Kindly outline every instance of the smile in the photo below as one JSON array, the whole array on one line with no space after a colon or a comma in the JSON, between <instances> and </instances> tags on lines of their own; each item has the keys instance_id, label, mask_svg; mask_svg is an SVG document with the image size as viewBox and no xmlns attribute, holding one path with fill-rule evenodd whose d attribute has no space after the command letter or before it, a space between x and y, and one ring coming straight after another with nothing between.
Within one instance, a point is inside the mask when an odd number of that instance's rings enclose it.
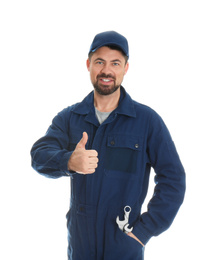
<instances>
[{"instance_id":1,"label":"smile","mask_svg":"<svg viewBox=\"0 0 224 260\"><path fill-rule=\"evenodd\" d=\"M100 82L106 85L112 83L114 80L113 79L103 78L98 79L100 80Z\"/></svg>"},{"instance_id":2,"label":"smile","mask_svg":"<svg viewBox=\"0 0 224 260\"><path fill-rule=\"evenodd\" d=\"M106 79L102 79L102 81L107 82L111 81L112 80Z\"/></svg>"}]
</instances>

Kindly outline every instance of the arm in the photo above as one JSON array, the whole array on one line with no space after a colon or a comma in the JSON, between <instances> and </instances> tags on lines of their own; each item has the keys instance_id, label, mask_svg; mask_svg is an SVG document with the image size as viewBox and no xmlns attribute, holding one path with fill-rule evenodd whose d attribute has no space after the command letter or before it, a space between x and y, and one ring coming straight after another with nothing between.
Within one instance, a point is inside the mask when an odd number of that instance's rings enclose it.
<instances>
[{"instance_id":1,"label":"arm","mask_svg":"<svg viewBox=\"0 0 224 260\"><path fill-rule=\"evenodd\" d=\"M32 164L33 168L39 172L39 173L51 178L58 178L62 176L68 176L74 174L75 172L83 174L89 174L94 173L98 165L98 153L94 150L86 150L85 147L88 139L88 135L85 131L81 139L78 132L76 141L79 141L76 146L74 151L69 151L69 127L68 122L69 114L66 109L65 109L54 118L52 124L49 128L45 136L40 139L36 142L32 148L31 152L32 160ZM77 139L79 138L82 140Z\"/></svg>"},{"instance_id":2,"label":"arm","mask_svg":"<svg viewBox=\"0 0 224 260\"><path fill-rule=\"evenodd\" d=\"M35 170L47 177L54 178L58 178L62 176L67 176L68 169L67 167L68 161L72 153L73 152L68 150L69 143L68 128L68 113L66 109L61 112L53 119L52 123L44 137L40 138L33 146L31 150L32 166Z\"/></svg>"},{"instance_id":3,"label":"arm","mask_svg":"<svg viewBox=\"0 0 224 260\"><path fill-rule=\"evenodd\" d=\"M133 233L143 244L146 244L151 237L158 235L169 228L175 217L183 201L185 192L185 172L178 155L175 146L167 129L161 118L157 114L152 123L153 128L148 137L148 155L150 164L154 169L156 174L155 179L156 184L153 196L149 203L147 212L143 213L138 221L134 226Z\"/></svg>"}]
</instances>

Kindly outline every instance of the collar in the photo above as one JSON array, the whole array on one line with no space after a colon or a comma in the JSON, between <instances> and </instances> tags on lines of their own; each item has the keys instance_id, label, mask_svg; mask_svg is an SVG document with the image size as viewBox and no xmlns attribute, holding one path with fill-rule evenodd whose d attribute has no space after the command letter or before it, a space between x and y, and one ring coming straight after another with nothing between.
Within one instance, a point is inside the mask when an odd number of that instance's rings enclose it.
<instances>
[{"instance_id":1,"label":"collar","mask_svg":"<svg viewBox=\"0 0 224 260\"><path fill-rule=\"evenodd\" d=\"M136 114L133 101L129 95L125 90L124 87L121 86L121 93L118 107L114 110L115 113L125 115L131 117L136 117ZM85 115L95 113L94 102L94 91L92 91L84 98L82 102L76 104L72 110L73 112L78 114Z\"/></svg>"}]
</instances>

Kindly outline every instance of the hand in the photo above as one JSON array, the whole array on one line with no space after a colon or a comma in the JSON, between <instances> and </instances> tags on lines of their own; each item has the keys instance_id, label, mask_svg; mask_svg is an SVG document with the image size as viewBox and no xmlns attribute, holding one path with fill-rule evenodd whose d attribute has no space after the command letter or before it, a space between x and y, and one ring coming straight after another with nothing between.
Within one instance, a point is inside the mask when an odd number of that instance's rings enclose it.
<instances>
[{"instance_id":1,"label":"hand","mask_svg":"<svg viewBox=\"0 0 224 260\"><path fill-rule=\"evenodd\" d=\"M82 174L91 174L95 172L95 170L98 166L98 154L96 150L87 150L86 151L85 146L88 140L88 134L85 132L83 132L83 136L82 138L77 145L70 158L68 162L68 169L76 172Z\"/></svg>"},{"instance_id":2,"label":"hand","mask_svg":"<svg viewBox=\"0 0 224 260\"><path fill-rule=\"evenodd\" d=\"M127 233L127 235L131 237L137 241L138 242L144 247L144 244L131 232Z\"/></svg>"}]
</instances>

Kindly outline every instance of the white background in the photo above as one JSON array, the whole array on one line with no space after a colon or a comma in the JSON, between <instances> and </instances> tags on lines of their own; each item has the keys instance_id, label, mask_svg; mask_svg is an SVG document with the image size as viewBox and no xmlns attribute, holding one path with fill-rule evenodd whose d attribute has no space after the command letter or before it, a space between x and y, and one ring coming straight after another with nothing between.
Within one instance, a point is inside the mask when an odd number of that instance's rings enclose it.
<instances>
[{"instance_id":1,"label":"white background","mask_svg":"<svg viewBox=\"0 0 224 260\"><path fill-rule=\"evenodd\" d=\"M65 107L82 100L92 89L85 63L89 47L95 34L107 30L115 30L127 37L130 47L130 68L123 83L132 98L153 108L161 115L168 127L174 140L187 174L187 191L185 201L170 229L159 236L150 240L145 251L145 259L159 260L164 259L181 260L198 259L210 259L223 260L223 234L224 230L223 189L224 174L223 165L223 120L224 54L224 9L221 0L153 1L132 1L124 0L104 1L96 0L92 1L26 0L17 1L3 0L0 4L0 43L1 129L0 142L1 146L0 215L0 259L62 260L67 258L67 232L65 215L68 209L70 192L69 177L56 180L48 179L36 173L30 166L30 151L32 144L44 134L56 114ZM153 178L150 187L148 202L153 189Z\"/></svg>"}]
</instances>

